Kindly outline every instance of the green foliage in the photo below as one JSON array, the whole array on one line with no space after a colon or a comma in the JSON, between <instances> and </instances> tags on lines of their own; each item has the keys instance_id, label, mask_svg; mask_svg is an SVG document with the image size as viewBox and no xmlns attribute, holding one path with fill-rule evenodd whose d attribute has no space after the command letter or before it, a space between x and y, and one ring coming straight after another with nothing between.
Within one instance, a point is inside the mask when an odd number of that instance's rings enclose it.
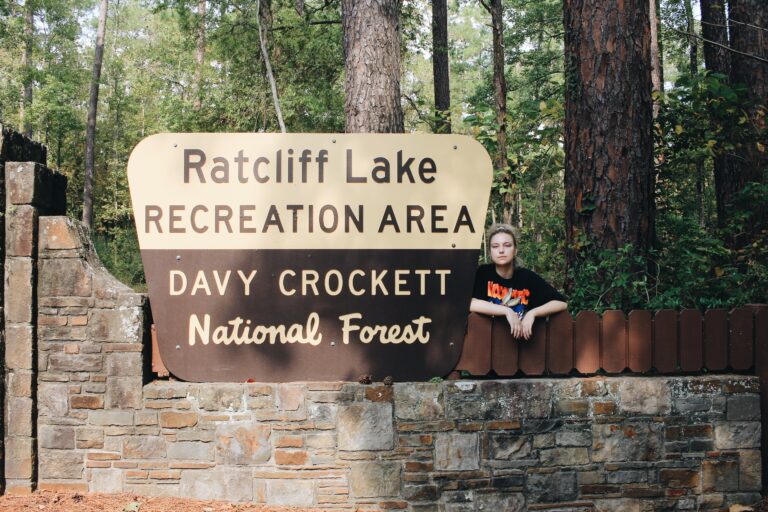
<instances>
[{"instance_id":1,"label":"green foliage","mask_svg":"<svg viewBox=\"0 0 768 512\"><path fill-rule=\"evenodd\" d=\"M659 32L660 44L664 51L663 62L665 80L672 83L682 77L690 75L690 51L691 39L688 35L688 16L687 9L690 4L692 8L691 16L699 9L694 0L660 0L660 8L658 12L661 26ZM697 47L697 67L699 67L703 58L703 45L700 39L692 39ZM695 14L693 18L694 30L699 33L701 32L700 20L696 20Z\"/></svg>"},{"instance_id":2,"label":"green foliage","mask_svg":"<svg viewBox=\"0 0 768 512\"><path fill-rule=\"evenodd\" d=\"M768 284L768 266L764 255L744 258L745 265L740 263L722 241L703 230L696 221L675 216L660 219L661 233L659 248L654 250L646 257L635 255L631 244L614 251L602 251L597 254L590 254L569 273L575 285L568 301L571 311L592 310L601 312L608 309L642 309L731 308L750 303L766 303Z\"/></svg>"},{"instance_id":3,"label":"green foliage","mask_svg":"<svg viewBox=\"0 0 768 512\"><path fill-rule=\"evenodd\" d=\"M299 16L294 7L294 2L283 1L262 2L263 8L268 9L271 3L271 26L262 18L262 25L270 52L270 60L276 80L287 130L293 132L343 132L343 83L341 79L343 57L339 6L337 2L305 2L306 17ZM269 84L266 80L257 29L256 3L248 0L222 5L209 16L207 32L208 56L216 65L206 69L201 110L193 111L190 107L193 100L193 90L187 100L188 121L193 129L204 131L278 131ZM196 27L192 21L186 21L183 26L188 44L196 38ZM191 61L184 68L187 73L186 80L190 81L193 65ZM194 48L190 47L185 52L191 60ZM193 15L183 10L185 19Z\"/></svg>"},{"instance_id":4,"label":"green foliage","mask_svg":"<svg viewBox=\"0 0 768 512\"><path fill-rule=\"evenodd\" d=\"M550 0L535 2L516 0L505 2L505 29L507 95L507 165L505 169L495 169L488 222L500 221L511 199L520 205L513 220L521 230L519 256L525 266L534 270L561 288L564 280L563 270L564 211L562 130L564 117L563 94L562 2ZM482 80L477 81L469 100L472 109L462 120L471 135L484 145L490 155L497 152L497 125L494 107L491 65L485 65ZM486 44L490 52L490 33Z\"/></svg>"},{"instance_id":5,"label":"green foliage","mask_svg":"<svg viewBox=\"0 0 768 512\"><path fill-rule=\"evenodd\" d=\"M683 76L673 90L661 97L662 105L657 127L657 146L660 156L657 167L657 205L659 212L657 223L659 246L666 254L670 270L678 276L678 284L665 291L672 304L676 300L686 307L722 307L766 300L766 245L758 242L749 247L728 249L722 241L746 231L762 232L762 242L767 238L765 226L761 226L760 212L768 211L768 191L765 184L749 184L737 197L733 204L728 205L730 223L718 230L712 171L714 158L737 151L744 145L754 144L765 136L748 121L748 110L751 106L744 87L727 85L724 75L702 74L694 77Z\"/></svg>"},{"instance_id":6,"label":"green foliage","mask_svg":"<svg viewBox=\"0 0 768 512\"><path fill-rule=\"evenodd\" d=\"M101 261L118 280L140 291L146 291L145 277L141 260L135 228L131 226L116 231L114 236L96 233L93 237L94 245Z\"/></svg>"},{"instance_id":7,"label":"green foliage","mask_svg":"<svg viewBox=\"0 0 768 512\"><path fill-rule=\"evenodd\" d=\"M619 309L648 308L651 297L648 273L644 271L646 263L645 258L636 254L633 246L629 244L615 251L591 251L587 248L583 252L581 260L569 270L569 277L574 283L569 299L569 308L573 314L582 310L592 310L601 312L607 309Z\"/></svg>"},{"instance_id":8,"label":"green foliage","mask_svg":"<svg viewBox=\"0 0 768 512\"><path fill-rule=\"evenodd\" d=\"M712 176L712 158L734 152L737 147L754 142L757 134L747 121L748 117L746 111L749 105L743 87L733 87L726 84L724 76L715 74L702 74L697 76L684 75L669 92L658 96L661 107L655 130L658 161L657 207L663 211L672 209L681 214L698 211L701 216L700 222L712 225L715 221L714 186ZM702 193L692 194L698 188Z\"/></svg>"},{"instance_id":9,"label":"green foliage","mask_svg":"<svg viewBox=\"0 0 768 512\"><path fill-rule=\"evenodd\" d=\"M570 275L575 285L569 302L574 310L694 308L729 308L749 303L766 302L768 286L768 230L760 226L758 215L768 210L768 185L754 183L747 186L729 207L733 213L730 225L718 230L717 224L712 167L714 157L733 151L741 145L754 143L761 135L746 121L749 104L741 87L730 87L720 75L704 74L693 77L684 75L667 94L660 96L661 110L656 124L657 184L656 249L646 256L637 256L629 245L615 251L589 252ZM761 233L757 241L746 247L730 250L723 241L728 237L749 230Z\"/></svg>"},{"instance_id":10,"label":"green foliage","mask_svg":"<svg viewBox=\"0 0 768 512\"><path fill-rule=\"evenodd\" d=\"M717 228L712 159L760 140L744 113L750 107L741 88L728 86L720 75L689 76L688 38L670 29L687 30L686 7L684 0L663 0L661 7L666 80L681 78L659 98L662 108L656 124L656 249L645 257L635 255L630 247L588 256L570 274L576 285L569 302L576 309L691 307L728 307L749 302L766 302L768 229L759 223L759 212L768 211L766 185L749 185L735 201L729 227ZM195 54L199 19L195 0L126 0L110 4L97 126L94 236L100 256L114 274L139 289L144 286L125 173L130 152L141 139L154 133L180 131L277 131L277 123L256 30L256 2L248 0L209 1L205 18L206 52L199 92L195 84ZM508 151L505 169L496 170L487 221L500 220L511 200L520 205L512 218L521 230L519 254L524 264L561 288L564 282L564 155L563 151L564 83L562 0L504 0ZM97 13L95 0L1 0L0 9L0 117L4 125L18 129L22 82L32 79L34 100L27 110L34 137L49 146L49 165L69 176L68 202L71 215L81 215L85 120ZM343 132L343 55L339 0L305 0L302 14L293 0L262 0L262 22L287 128L294 132ZM448 1L452 131L473 136L493 155L497 146L493 92L490 14L475 0ZM437 122L432 95L430 3L426 0L404 0L402 14L402 89L407 131L434 131ZM24 5L33 5L35 19L31 68L21 69ZM763 229L754 244L730 251L722 241L728 237Z\"/></svg>"},{"instance_id":11,"label":"green foliage","mask_svg":"<svg viewBox=\"0 0 768 512\"><path fill-rule=\"evenodd\" d=\"M250 1L209 2L206 17L206 58L202 70L200 110L194 107L197 93L194 89L196 39L198 23L197 2L187 0L151 1L130 0L110 4L98 110L94 198L95 221L92 229L107 268L133 285L142 287L143 273L136 243L126 173L127 160L134 146L147 135L170 131L276 131L277 125L255 28L256 4ZM49 146L49 165L67 175L69 215L81 217L82 201L85 121L97 12L95 0L12 0L0 4L0 107L0 118L5 126L18 129L22 82L28 73L33 82L33 102L26 110L36 139ZM303 17L296 12L294 1L283 0L262 1L269 22L264 26L288 130L300 132L343 131L343 63L339 1L307 0ZM23 7L32 1L35 20L31 69L20 69L23 27Z\"/></svg>"}]
</instances>

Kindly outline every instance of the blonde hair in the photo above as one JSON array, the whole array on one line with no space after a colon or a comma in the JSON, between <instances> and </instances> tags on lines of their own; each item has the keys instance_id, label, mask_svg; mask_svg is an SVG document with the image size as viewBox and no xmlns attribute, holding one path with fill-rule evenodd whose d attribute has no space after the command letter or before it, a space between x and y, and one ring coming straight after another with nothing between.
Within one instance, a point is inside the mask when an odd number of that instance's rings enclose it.
<instances>
[{"instance_id":1,"label":"blonde hair","mask_svg":"<svg viewBox=\"0 0 768 512\"><path fill-rule=\"evenodd\" d=\"M511 235L516 250L519 250L518 239L518 230L510 224L502 223L495 223L489 227L486 233L486 244L488 250L490 253L491 241L494 236L501 233ZM522 265L522 262L519 257L515 256L514 261L514 266L518 267Z\"/></svg>"}]
</instances>

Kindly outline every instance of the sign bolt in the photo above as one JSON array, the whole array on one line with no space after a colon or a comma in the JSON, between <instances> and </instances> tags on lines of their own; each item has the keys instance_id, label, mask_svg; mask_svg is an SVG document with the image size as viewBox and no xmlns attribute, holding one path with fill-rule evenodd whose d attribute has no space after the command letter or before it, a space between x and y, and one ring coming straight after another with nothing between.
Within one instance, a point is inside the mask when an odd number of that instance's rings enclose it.
<instances>
[{"instance_id":1,"label":"sign bolt","mask_svg":"<svg viewBox=\"0 0 768 512\"><path fill-rule=\"evenodd\" d=\"M335 341L331 341L330 344L331 346L335 346Z\"/></svg>"},{"instance_id":2,"label":"sign bolt","mask_svg":"<svg viewBox=\"0 0 768 512\"><path fill-rule=\"evenodd\" d=\"M180 345L176 345L175 348L176 350L180 350L181 349Z\"/></svg>"},{"instance_id":3,"label":"sign bolt","mask_svg":"<svg viewBox=\"0 0 768 512\"><path fill-rule=\"evenodd\" d=\"M180 261L181 260L181 256L179 255L177 255L176 258L177 261Z\"/></svg>"}]
</instances>

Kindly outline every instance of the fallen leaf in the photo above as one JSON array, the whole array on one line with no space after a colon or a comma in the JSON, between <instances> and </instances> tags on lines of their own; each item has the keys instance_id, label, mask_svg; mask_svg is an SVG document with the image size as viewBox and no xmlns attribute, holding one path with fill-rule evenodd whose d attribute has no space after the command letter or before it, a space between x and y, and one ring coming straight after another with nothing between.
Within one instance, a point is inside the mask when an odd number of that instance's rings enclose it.
<instances>
[{"instance_id":1,"label":"fallen leaf","mask_svg":"<svg viewBox=\"0 0 768 512\"><path fill-rule=\"evenodd\" d=\"M134 501L124 507L123 512L139 512L139 510L141 505L138 501Z\"/></svg>"}]
</instances>

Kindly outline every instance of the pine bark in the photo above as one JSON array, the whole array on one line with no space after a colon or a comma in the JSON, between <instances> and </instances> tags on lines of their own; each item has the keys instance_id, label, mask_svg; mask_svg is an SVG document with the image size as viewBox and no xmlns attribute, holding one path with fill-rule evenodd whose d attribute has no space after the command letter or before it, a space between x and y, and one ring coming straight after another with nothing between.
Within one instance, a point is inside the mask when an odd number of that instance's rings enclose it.
<instances>
[{"instance_id":1,"label":"pine bark","mask_svg":"<svg viewBox=\"0 0 768 512\"><path fill-rule=\"evenodd\" d=\"M432 42L433 74L436 124L435 123L435 133L451 133L450 100L448 47L447 12L447 0L432 0Z\"/></svg>"},{"instance_id":2,"label":"pine bark","mask_svg":"<svg viewBox=\"0 0 768 512\"><path fill-rule=\"evenodd\" d=\"M754 58L768 59L768 6L764 0L729 0L729 26L731 37L731 47L736 51L732 54L730 79L733 84L742 84L747 87L748 94L754 105L748 111L749 121L756 133L765 133L768 96L768 63ZM723 213L722 225L727 225L733 212L730 205L747 183L765 183L765 174L768 167L768 142L764 135L760 141L749 141L738 148L733 167L728 169L720 184L721 188L717 191L719 211ZM733 248L749 243L757 233L757 229L753 229L751 233L745 233L729 240ZM752 218L753 227L766 225L766 212L762 211Z\"/></svg>"},{"instance_id":3,"label":"pine bark","mask_svg":"<svg viewBox=\"0 0 768 512\"><path fill-rule=\"evenodd\" d=\"M732 60L731 78L733 82L746 85L751 98L764 107L768 97L768 65L765 61L768 57L768 4L763 0L730 0L730 17L729 21L731 36L731 44L735 51L740 53L733 53ZM764 60L752 59L753 55L759 57Z\"/></svg>"},{"instance_id":4,"label":"pine bark","mask_svg":"<svg viewBox=\"0 0 768 512\"><path fill-rule=\"evenodd\" d=\"M649 0L608 1L598 0L565 0L564 16L566 77L565 124L566 259L569 267L574 267L580 259L588 255L584 246L585 241L591 250L614 250L631 243L636 253L643 255L651 246L654 233L653 161Z\"/></svg>"},{"instance_id":5,"label":"pine bark","mask_svg":"<svg viewBox=\"0 0 768 512\"><path fill-rule=\"evenodd\" d=\"M346 129L347 133L402 133L405 127L400 99L400 0L342 0L343 43L345 58L345 107Z\"/></svg>"},{"instance_id":6,"label":"pine bark","mask_svg":"<svg viewBox=\"0 0 768 512\"><path fill-rule=\"evenodd\" d=\"M493 83L497 130L496 139L496 152L493 158L494 167L499 175L504 176L508 191L502 195L502 219L504 223L512 224L517 212L516 198L514 177L508 168L507 153L507 103L506 96L507 88L505 72L505 60L503 6L502 0L491 0L490 4L483 2L483 4L491 16L493 47Z\"/></svg>"},{"instance_id":7,"label":"pine bark","mask_svg":"<svg viewBox=\"0 0 768 512\"><path fill-rule=\"evenodd\" d=\"M703 40L704 38L703 49L705 65L707 70L727 76L730 74L730 54L724 47L728 47L728 40L727 23L725 7L725 0L700 0L702 32ZM715 42L723 46L718 46L707 41Z\"/></svg>"},{"instance_id":8,"label":"pine bark","mask_svg":"<svg viewBox=\"0 0 768 512\"><path fill-rule=\"evenodd\" d=\"M731 53L725 49L729 46L725 0L701 0L700 4L701 12L702 34L704 40L703 47L705 66L708 71L724 75L728 81L731 71ZM735 155L723 154L716 154L713 159L714 180L715 184L717 217L720 227L724 227L728 223L726 204L731 199L726 199L725 188L729 178L735 171L734 167L736 163Z\"/></svg>"},{"instance_id":9,"label":"pine bark","mask_svg":"<svg viewBox=\"0 0 768 512\"><path fill-rule=\"evenodd\" d=\"M97 112L102 63L103 62L104 44L108 11L108 0L101 0L94 56L92 79L90 87L86 131L86 148L82 222L90 228L93 222L93 189L94 173L96 126Z\"/></svg>"}]
</instances>

